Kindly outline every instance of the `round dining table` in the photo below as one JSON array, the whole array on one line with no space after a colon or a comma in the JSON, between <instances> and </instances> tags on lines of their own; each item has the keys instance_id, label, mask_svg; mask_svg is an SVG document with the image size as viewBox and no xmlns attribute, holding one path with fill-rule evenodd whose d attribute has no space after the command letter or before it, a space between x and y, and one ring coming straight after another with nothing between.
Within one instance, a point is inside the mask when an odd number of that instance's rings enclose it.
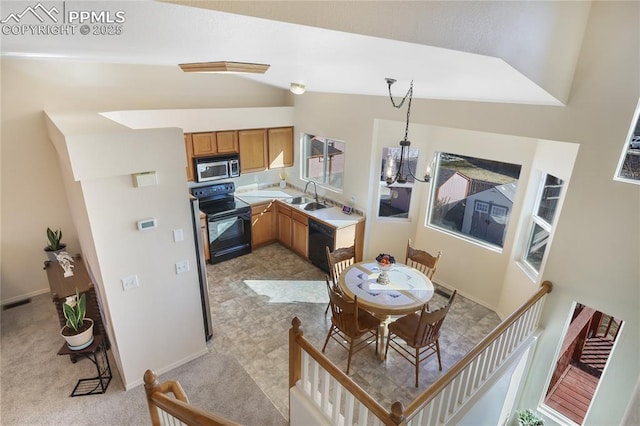
<instances>
[{"instance_id":1,"label":"round dining table","mask_svg":"<svg viewBox=\"0 0 640 426\"><path fill-rule=\"evenodd\" d=\"M376 261L365 261L352 264L340 274L338 284L343 293L352 300L357 296L358 306L370 312L381 320L379 332L378 353L383 359L384 342L390 317L408 314L417 311L433 297L434 287L429 278L419 270L400 263L395 263L387 272L388 282L379 284L378 279L381 271Z\"/></svg>"}]
</instances>

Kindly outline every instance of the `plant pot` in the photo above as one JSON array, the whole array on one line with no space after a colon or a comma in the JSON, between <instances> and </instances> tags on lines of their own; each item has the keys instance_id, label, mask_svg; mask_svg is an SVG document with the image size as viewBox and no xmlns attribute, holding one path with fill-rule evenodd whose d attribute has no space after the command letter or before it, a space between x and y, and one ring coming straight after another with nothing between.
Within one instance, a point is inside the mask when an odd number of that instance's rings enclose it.
<instances>
[{"instance_id":1,"label":"plant pot","mask_svg":"<svg viewBox=\"0 0 640 426\"><path fill-rule=\"evenodd\" d=\"M53 251L46 248L44 250L48 257L48 260L52 262L57 262L56 254L66 249L66 244L61 244L61 248L58 250Z\"/></svg>"},{"instance_id":2,"label":"plant pot","mask_svg":"<svg viewBox=\"0 0 640 426\"><path fill-rule=\"evenodd\" d=\"M78 333L66 326L63 327L60 333L62 337L66 340L69 349L76 350L84 349L93 343L93 329L94 323L92 319L86 318L85 317L83 325L80 329L81 331Z\"/></svg>"}]
</instances>

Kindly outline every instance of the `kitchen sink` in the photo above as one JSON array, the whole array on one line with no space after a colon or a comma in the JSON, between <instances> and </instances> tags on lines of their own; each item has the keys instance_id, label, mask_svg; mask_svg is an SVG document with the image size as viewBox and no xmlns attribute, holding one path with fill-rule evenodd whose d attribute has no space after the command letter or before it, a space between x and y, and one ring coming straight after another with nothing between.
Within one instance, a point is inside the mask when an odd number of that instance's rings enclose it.
<instances>
[{"instance_id":1,"label":"kitchen sink","mask_svg":"<svg viewBox=\"0 0 640 426\"><path fill-rule=\"evenodd\" d=\"M314 199L303 196L299 196L288 199L283 200L290 204L295 205L310 203L314 201Z\"/></svg>"},{"instance_id":2,"label":"kitchen sink","mask_svg":"<svg viewBox=\"0 0 640 426\"><path fill-rule=\"evenodd\" d=\"M330 206L321 203L315 202L310 202L304 206L304 210L311 211L317 210L329 207Z\"/></svg>"}]
</instances>

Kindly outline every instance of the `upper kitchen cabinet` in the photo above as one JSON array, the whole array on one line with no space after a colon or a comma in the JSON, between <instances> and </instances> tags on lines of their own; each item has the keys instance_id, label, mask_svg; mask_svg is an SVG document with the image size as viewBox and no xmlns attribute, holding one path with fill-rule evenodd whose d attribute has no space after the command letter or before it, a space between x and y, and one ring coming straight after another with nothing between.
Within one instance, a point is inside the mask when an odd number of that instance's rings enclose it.
<instances>
[{"instance_id":1,"label":"upper kitchen cabinet","mask_svg":"<svg viewBox=\"0 0 640 426\"><path fill-rule=\"evenodd\" d=\"M206 156L231 153L237 153L239 149L238 142L238 132L234 130L228 131L209 132L199 133L191 133L192 143L192 153L194 157Z\"/></svg>"},{"instance_id":2,"label":"upper kitchen cabinet","mask_svg":"<svg viewBox=\"0 0 640 426\"><path fill-rule=\"evenodd\" d=\"M283 127L281 128L270 128L267 130L268 136L268 154L269 168L292 167L293 165L293 127Z\"/></svg>"},{"instance_id":3,"label":"upper kitchen cabinet","mask_svg":"<svg viewBox=\"0 0 640 426\"><path fill-rule=\"evenodd\" d=\"M268 165L267 160L267 129L255 129L251 130L238 130L238 142L239 148L241 173L262 171L266 170Z\"/></svg>"},{"instance_id":4,"label":"upper kitchen cabinet","mask_svg":"<svg viewBox=\"0 0 640 426\"><path fill-rule=\"evenodd\" d=\"M200 156L210 155L214 155L217 153L216 132L207 132L205 133L193 133L192 136L193 150L193 154L195 157Z\"/></svg>"},{"instance_id":5,"label":"upper kitchen cabinet","mask_svg":"<svg viewBox=\"0 0 640 426\"><path fill-rule=\"evenodd\" d=\"M230 153L236 153L239 151L238 138L238 132L234 130L229 131L222 131L216 132L217 148L217 152L221 154Z\"/></svg>"}]
</instances>

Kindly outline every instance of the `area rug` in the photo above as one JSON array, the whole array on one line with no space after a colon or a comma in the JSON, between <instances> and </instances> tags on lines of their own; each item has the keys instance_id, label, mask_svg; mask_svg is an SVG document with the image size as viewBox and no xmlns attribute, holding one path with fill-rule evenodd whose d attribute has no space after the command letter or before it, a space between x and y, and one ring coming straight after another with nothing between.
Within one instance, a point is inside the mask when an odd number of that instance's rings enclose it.
<instances>
[{"instance_id":1,"label":"area rug","mask_svg":"<svg viewBox=\"0 0 640 426\"><path fill-rule=\"evenodd\" d=\"M293 280L244 280L244 283L257 294L268 298L269 303L315 303L328 304L328 295L325 281L319 280L315 281Z\"/></svg>"}]
</instances>

